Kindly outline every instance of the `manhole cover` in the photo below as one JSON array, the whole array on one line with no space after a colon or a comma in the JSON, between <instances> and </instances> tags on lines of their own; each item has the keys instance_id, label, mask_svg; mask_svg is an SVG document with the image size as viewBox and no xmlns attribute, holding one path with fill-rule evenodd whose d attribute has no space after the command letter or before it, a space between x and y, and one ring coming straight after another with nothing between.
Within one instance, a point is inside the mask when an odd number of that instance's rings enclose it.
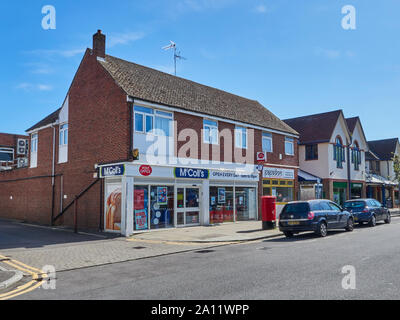
<instances>
[{"instance_id":1,"label":"manhole cover","mask_svg":"<svg viewBox=\"0 0 400 320\"><path fill-rule=\"evenodd\" d=\"M215 250L201 250L199 251L194 252L196 253L203 254L215 252Z\"/></svg>"}]
</instances>

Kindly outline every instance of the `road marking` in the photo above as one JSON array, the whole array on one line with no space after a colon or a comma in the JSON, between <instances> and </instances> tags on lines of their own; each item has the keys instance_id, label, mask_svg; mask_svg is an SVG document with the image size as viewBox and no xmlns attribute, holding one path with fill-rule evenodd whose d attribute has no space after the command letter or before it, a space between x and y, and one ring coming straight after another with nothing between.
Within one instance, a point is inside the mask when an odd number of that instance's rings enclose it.
<instances>
[{"instance_id":1,"label":"road marking","mask_svg":"<svg viewBox=\"0 0 400 320\"><path fill-rule=\"evenodd\" d=\"M10 299L32 291L38 288L47 281L48 275L44 273L40 270L36 268L27 265L19 261L12 259L10 259L4 256L0 255L0 259L5 263L14 268L18 270L31 275L32 279L31 281L9 292L0 295L0 300L8 300Z\"/></svg>"}]
</instances>

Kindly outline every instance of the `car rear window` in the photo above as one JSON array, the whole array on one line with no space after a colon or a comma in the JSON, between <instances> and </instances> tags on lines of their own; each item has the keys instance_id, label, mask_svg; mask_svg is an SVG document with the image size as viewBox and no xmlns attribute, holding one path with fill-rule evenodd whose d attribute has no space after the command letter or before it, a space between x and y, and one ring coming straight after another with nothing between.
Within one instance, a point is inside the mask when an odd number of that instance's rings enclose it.
<instances>
[{"instance_id":1,"label":"car rear window","mask_svg":"<svg viewBox=\"0 0 400 320\"><path fill-rule=\"evenodd\" d=\"M360 208L364 208L365 206L365 202L363 201L353 201L351 202L346 202L344 205L345 208L353 208L351 209Z\"/></svg>"},{"instance_id":2,"label":"car rear window","mask_svg":"<svg viewBox=\"0 0 400 320\"><path fill-rule=\"evenodd\" d=\"M283 213L303 213L308 212L310 211L310 207L308 203L295 203L291 204L287 204L284 208L282 212Z\"/></svg>"},{"instance_id":3,"label":"car rear window","mask_svg":"<svg viewBox=\"0 0 400 320\"><path fill-rule=\"evenodd\" d=\"M312 211L321 211L323 210L320 202L314 202L310 203L311 212Z\"/></svg>"}]
</instances>

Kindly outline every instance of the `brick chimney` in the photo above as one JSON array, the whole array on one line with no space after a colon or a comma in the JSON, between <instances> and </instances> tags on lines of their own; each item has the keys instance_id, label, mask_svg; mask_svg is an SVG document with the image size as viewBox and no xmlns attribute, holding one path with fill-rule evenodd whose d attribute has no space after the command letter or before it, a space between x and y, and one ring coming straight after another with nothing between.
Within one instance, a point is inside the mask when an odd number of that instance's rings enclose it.
<instances>
[{"instance_id":1,"label":"brick chimney","mask_svg":"<svg viewBox=\"0 0 400 320\"><path fill-rule=\"evenodd\" d=\"M106 36L102 34L102 30L98 30L96 34L93 35L93 53L98 57L105 58L106 42Z\"/></svg>"}]
</instances>

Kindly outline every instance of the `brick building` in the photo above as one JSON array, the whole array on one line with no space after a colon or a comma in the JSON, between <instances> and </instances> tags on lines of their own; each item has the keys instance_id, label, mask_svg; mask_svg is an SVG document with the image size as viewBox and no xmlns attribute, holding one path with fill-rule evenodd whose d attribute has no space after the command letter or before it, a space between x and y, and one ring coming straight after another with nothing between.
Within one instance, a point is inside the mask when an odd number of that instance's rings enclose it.
<instances>
[{"instance_id":1,"label":"brick building","mask_svg":"<svg viewBox=\"0 0 400 320\"><path fill-rule=\"evenodd\" d=\"M80 228L94 228L128 235L136 231L257 219L261 214L260 199L263 194L277 196L280 205L296 198L298 159L298 133L257 102L107 55L105 54L106 37L99 31L93 37L93 48L86 51L61 108L27 130L30 140L29 167L0 173L0 216L39 223L73 225L74 218L72 202L78 195L77 220ZM265 155L263 161L256 161L261 154Z\"/></svg>"}]
</instances>

